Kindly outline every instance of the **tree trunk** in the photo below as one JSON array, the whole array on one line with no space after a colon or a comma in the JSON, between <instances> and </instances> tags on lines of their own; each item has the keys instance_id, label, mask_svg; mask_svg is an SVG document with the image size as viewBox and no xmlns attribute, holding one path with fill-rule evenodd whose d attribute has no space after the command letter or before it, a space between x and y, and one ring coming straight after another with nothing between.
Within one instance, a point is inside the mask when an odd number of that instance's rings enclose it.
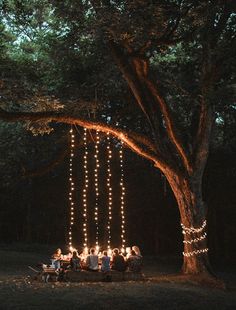
<instances>
[{"instance_id":1,"label":"tree trunk","mask_svg":"<svg viewBox=\"0 0 236 310\"><path fill-rule=\"evenodd\" d=\"M202 199L201 176L187 177L176 177L176 175L167 175L167 178L173 191L177 201L180 213L183 236L184 247L183 256L183 264L182 269L183 273L189 274L212 273L208 256L207 240L206 211L206 206Z\"/></svg>"}]
</instances>

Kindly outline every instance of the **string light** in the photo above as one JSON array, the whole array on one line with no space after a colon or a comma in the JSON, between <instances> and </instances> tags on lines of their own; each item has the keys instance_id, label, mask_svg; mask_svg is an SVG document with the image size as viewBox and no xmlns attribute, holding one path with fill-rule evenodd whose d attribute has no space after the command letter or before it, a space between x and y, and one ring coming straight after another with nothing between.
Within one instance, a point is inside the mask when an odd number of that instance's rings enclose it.
<instances>
[{"instance_id":1,"label":"string light","mask_svg":"<svg viewBox=\"0 0 236 310\"><path fill-rule=\"evenodd\" d=\"M207 224L206 220L204 220L202 226L198 228L190 227L188 228L182 223L181 222L182 232L184 234L198 233L201 232L206 226L206 222Z\"/></svg>"},{"instance_id":2,"label":"string light","mask_svg":"<svg viewBox=\"0 0 236 310\"><path fill-rule=\"evenodd\" d=\"M125 200L124 202L125 194L124 176L123 157L123 141L121 140L120 150L119 151L120 169L120 185L121 191L120 204L121 222L121 237L122 249L124 252L126 242L125 237L125 215L124 208Z\"/></svg>"},{"instance_id":3,"label":"string light","mask_svg":"<svg viewBox=\"0 0 236 310\"><path fill-rule=\"evenodd\" d=\"M87 157L88 153L87 138L87 130L88 129L84 128L83 142L84 142L84 181L83 196L83 227L84 243L84 247L87 248L88 241L87 226L87 195L89 179L88 178L88 161Z\"/></svg>"},{"instance_id":4,"label":"string light","mask_svg":"<svg viewBox=\"0 0 236 310\"><path fill-rule=\"evenodd\" d=\"M207 222L208 221L204 220L202 225L201 226L197 228L193 227L187 227L182 223L181 222L182 231L183 235L193 235L193 238L189 240L183 240L183 242L185 245L186 246L193 244L197 244L203 240L206 239L208 233L204 232L205 227L206 229ZM190 257L201 254L206 253L207 253L209 249L207 248L202 248L204 249L199 249L187 252L187 251L182 253L186 257ZM195 237L194 234L200 234L200 236ZM198 246L200 247L200 243Z\"/></svg>"},{"instance_id":5,"label":"string light","mask_svg":"<svg viewBox=\"0 0 236 310\"><path fill-rule=\"evenodd\" d=\"M69 170L69 182L70 186L68 198L69 199L70 215L69 230L68 234L68 238L69 242L68 241L69 248L72 248L72 243L73 239L72 232L72 227L74 224L74 204L75 206L74 199L74 189L75 191L73 176L73 164L74 152L75 142L74 138L75 138L74 132L72 127L71 126L70 133L70 151Z\"/></svg>"},{"instance_id":6,"label":"string light","mask_svg":"<svg viewBox=\"0 0 236 310\"><path fill-rule=\"evenodd\" d=\"M196 243L200 241L205 239L207 235L207 233L204 233L203 235L197 238L189 240L184 240L183 243L188 244Z\"/></svg>"},{"instance_id":7,"label":"string light","mask_svg":"<svg viewBox=\"0 0 236 310\"><path fill-rule=\"evenodd\" d=\"M112 211L112 193L111 178L112 174L111 173L111 164L112 152L110 143L110 139L109 132L107 134L107 180L108 198L108 214L107 227L108 235L107 246L108 250L110 250L111 244L111 229Z\"/></svg>"},{"instance_id":8,"label":"string light","mask_svg":"<svg viewBox=\"0 0 236 310\"><path fill-rule=\"evenodd\" d=\"M100 250L99 249L99 207L99 169L100 165L99 160L99 145L100 141L99 134L99 130L96 130L96 134L95 151L95 156L94 154L95 160L94 178L95 192L95 203L94 214L94 218L96 229L96 238L95 236L96 242L96 249Z\"/></svg>"},{"instance_id":9,"label":"string light","mask_svg":"<svg viewBox=\"0 0 236 310\"><path fill-rule=\"evenodd\" d=\"M189 257L200 254L205 253L207 253L209 249L208 248L204 248L204 249L197 250L190 252L183 252L183 254L185 257Z\"/></svg>"}]
</instances>

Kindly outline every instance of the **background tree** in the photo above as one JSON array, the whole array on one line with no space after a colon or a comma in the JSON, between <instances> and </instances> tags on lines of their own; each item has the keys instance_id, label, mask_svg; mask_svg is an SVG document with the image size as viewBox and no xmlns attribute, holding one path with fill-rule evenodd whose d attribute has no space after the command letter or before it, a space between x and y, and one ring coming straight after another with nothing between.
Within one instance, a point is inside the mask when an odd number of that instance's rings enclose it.
<instances>
[{"instance_id":1,"label":"background tree","mask_svg":"<svg viewBox=\"0 0 236 310\"><path fill-rule=\"evenodd\" d=\"M65 85L65 81L69 81L67 88L68 94L72 90L72 97L64 103L66 108L64 114L47 112L41 113L7 113L1 110L1 117L6 120L54 120L60 122L79 124L88 128L108 131L124 141L128 147L149 160L166 176L178 203L182 223L188 228L202 226L206 218L207 209L202 197L202 178L208 155L213 125L216 119L220 121L219 111L225 106L234 111L234 106L230 95L234 76L229 67L236 64L233 59L235 45L235 19L233 1L160 1L84 1L69 1L63 2L45 1L40 9L31 3L15 1L6 1L4 9L9 28L13 16L13 25L21 26L32 35L32 30L43 31L43 42L47 42L46 47L41 44L37 33L36 40L40 51L46 50L50 60L59 61L59 68L66 71L60 84L60 77L63 72L58 70L58 83L53 86L51 93L47 86L47 80L41 80L40 86L44 85L47 94L55 94L63 98L64 92L60 92L60 85ZM190 254L184 257L183 272L188 273L197 273L209 271L208 256L206 252L206 238L198 242L191 242L192 235L184 234L185 247L184 252ZM37 13L47 8L46 26L37 28L31 21L35 19L39 21ZM90 59L98 58L95 71L81 70L85 62L88 67ZM79 69L64 66L68 59L68 55L75 59ZM87 110L92 111L99 106L99 110L96 114L97 122L88 118ZM109 73L112 81L119 79L115 89L110 89L111 85L107 79ZM115 72L115 67L110 64L113 59L120 72ZM55 71L49 69L46 76L54 76ZM96 96L91 103L91 87ZM78 80L80 71L88 74ZM133 104L130 115L127 103ZM127 123L132 124L132 131L127 129ZM125 95L123 99L119 94L121 88ZM21 33L20 37L21 45L25 38ZM41 103L37 100L38 104L36 108L40 110ZM97 82L96 77L98 72L101 79ZM125 84L120 80L121 74L126 82ZM97 91L101 102L98 106ZM31 94L25 102L30 103ZM78 82L79 87L75 86L74 80ZM64 63L62 55L67 56ZM76 106L81 107L76 112Z\"/></svg>"}]
</instances>

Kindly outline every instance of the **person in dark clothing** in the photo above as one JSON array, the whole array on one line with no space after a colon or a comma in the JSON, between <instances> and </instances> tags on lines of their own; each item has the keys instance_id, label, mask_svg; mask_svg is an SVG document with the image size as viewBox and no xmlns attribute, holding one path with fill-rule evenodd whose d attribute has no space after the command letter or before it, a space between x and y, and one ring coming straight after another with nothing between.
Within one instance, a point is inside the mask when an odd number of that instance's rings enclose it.
<instances>
[{"instance_id":1,"label":"person in dark clothing","mask_svg":"<svg viewBox=\"0 0 236 310\"><path fill-rule=\"evenodd\" d=\"M129 271L134 272L141 272L142 266L142 256L140 256L136 255L135 251L133 250L131 250L131 254L127 260L127 263Z\"/></svg>"},{"instance_id":2,"label":"person in dark clothing","mask_svg":"<svg viewBox=\"0 0 236 310\"><path fill-rule=\"evenodd\" d=\"M72 257L70 261L70 264L73 271L80 270L81 270L81 260L77 252L75 250L72 255Z\"/></svg>"},{"instance_id":3,"label":"person in dark clothing","mask_svg":"<svg viewBox=\"0 0 236 310\"><path fill-rule=\"evenodd\" d=\"M113 251L113 253L111 263L111 269L114 270L118 271L123 272L126 270L126 263L123 256L119 254L119 251L116 247Z\"/></svg>"}]
</instances>

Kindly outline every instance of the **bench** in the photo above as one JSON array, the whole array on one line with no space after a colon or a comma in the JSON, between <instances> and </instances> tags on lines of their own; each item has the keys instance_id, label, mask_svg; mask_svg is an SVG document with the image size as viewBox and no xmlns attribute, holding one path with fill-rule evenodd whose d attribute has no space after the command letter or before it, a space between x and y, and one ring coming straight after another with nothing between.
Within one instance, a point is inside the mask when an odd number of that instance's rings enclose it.
<instances>
[{"instance_id":1,"label":"bench","mask_svg":"<svg viewBox=\"0 0 236 310\"><path fill-rule=\"evenodd\" d=\"M46 265L43 265L42 268L43 270L41 274L41 277L44 282L48 282L49 280L53 281L57 281L59 276L59 273L54 267Z\"/></svg>"},{"instance_id":2,"label":"bench","mask_svg":"<svg viewBox=\"0 0 236 310\"><path fill-rule=\"evenodd\" d=\"M144 276L141 272L137 273L127 271L125 272L112 271L105 273L98 271L97 272L81 270L82 271L76 271L68 270L65 274L64 279L69 282L111 282L132 281L139 281L144 280Z\"/></svg>"}]
</instances>

